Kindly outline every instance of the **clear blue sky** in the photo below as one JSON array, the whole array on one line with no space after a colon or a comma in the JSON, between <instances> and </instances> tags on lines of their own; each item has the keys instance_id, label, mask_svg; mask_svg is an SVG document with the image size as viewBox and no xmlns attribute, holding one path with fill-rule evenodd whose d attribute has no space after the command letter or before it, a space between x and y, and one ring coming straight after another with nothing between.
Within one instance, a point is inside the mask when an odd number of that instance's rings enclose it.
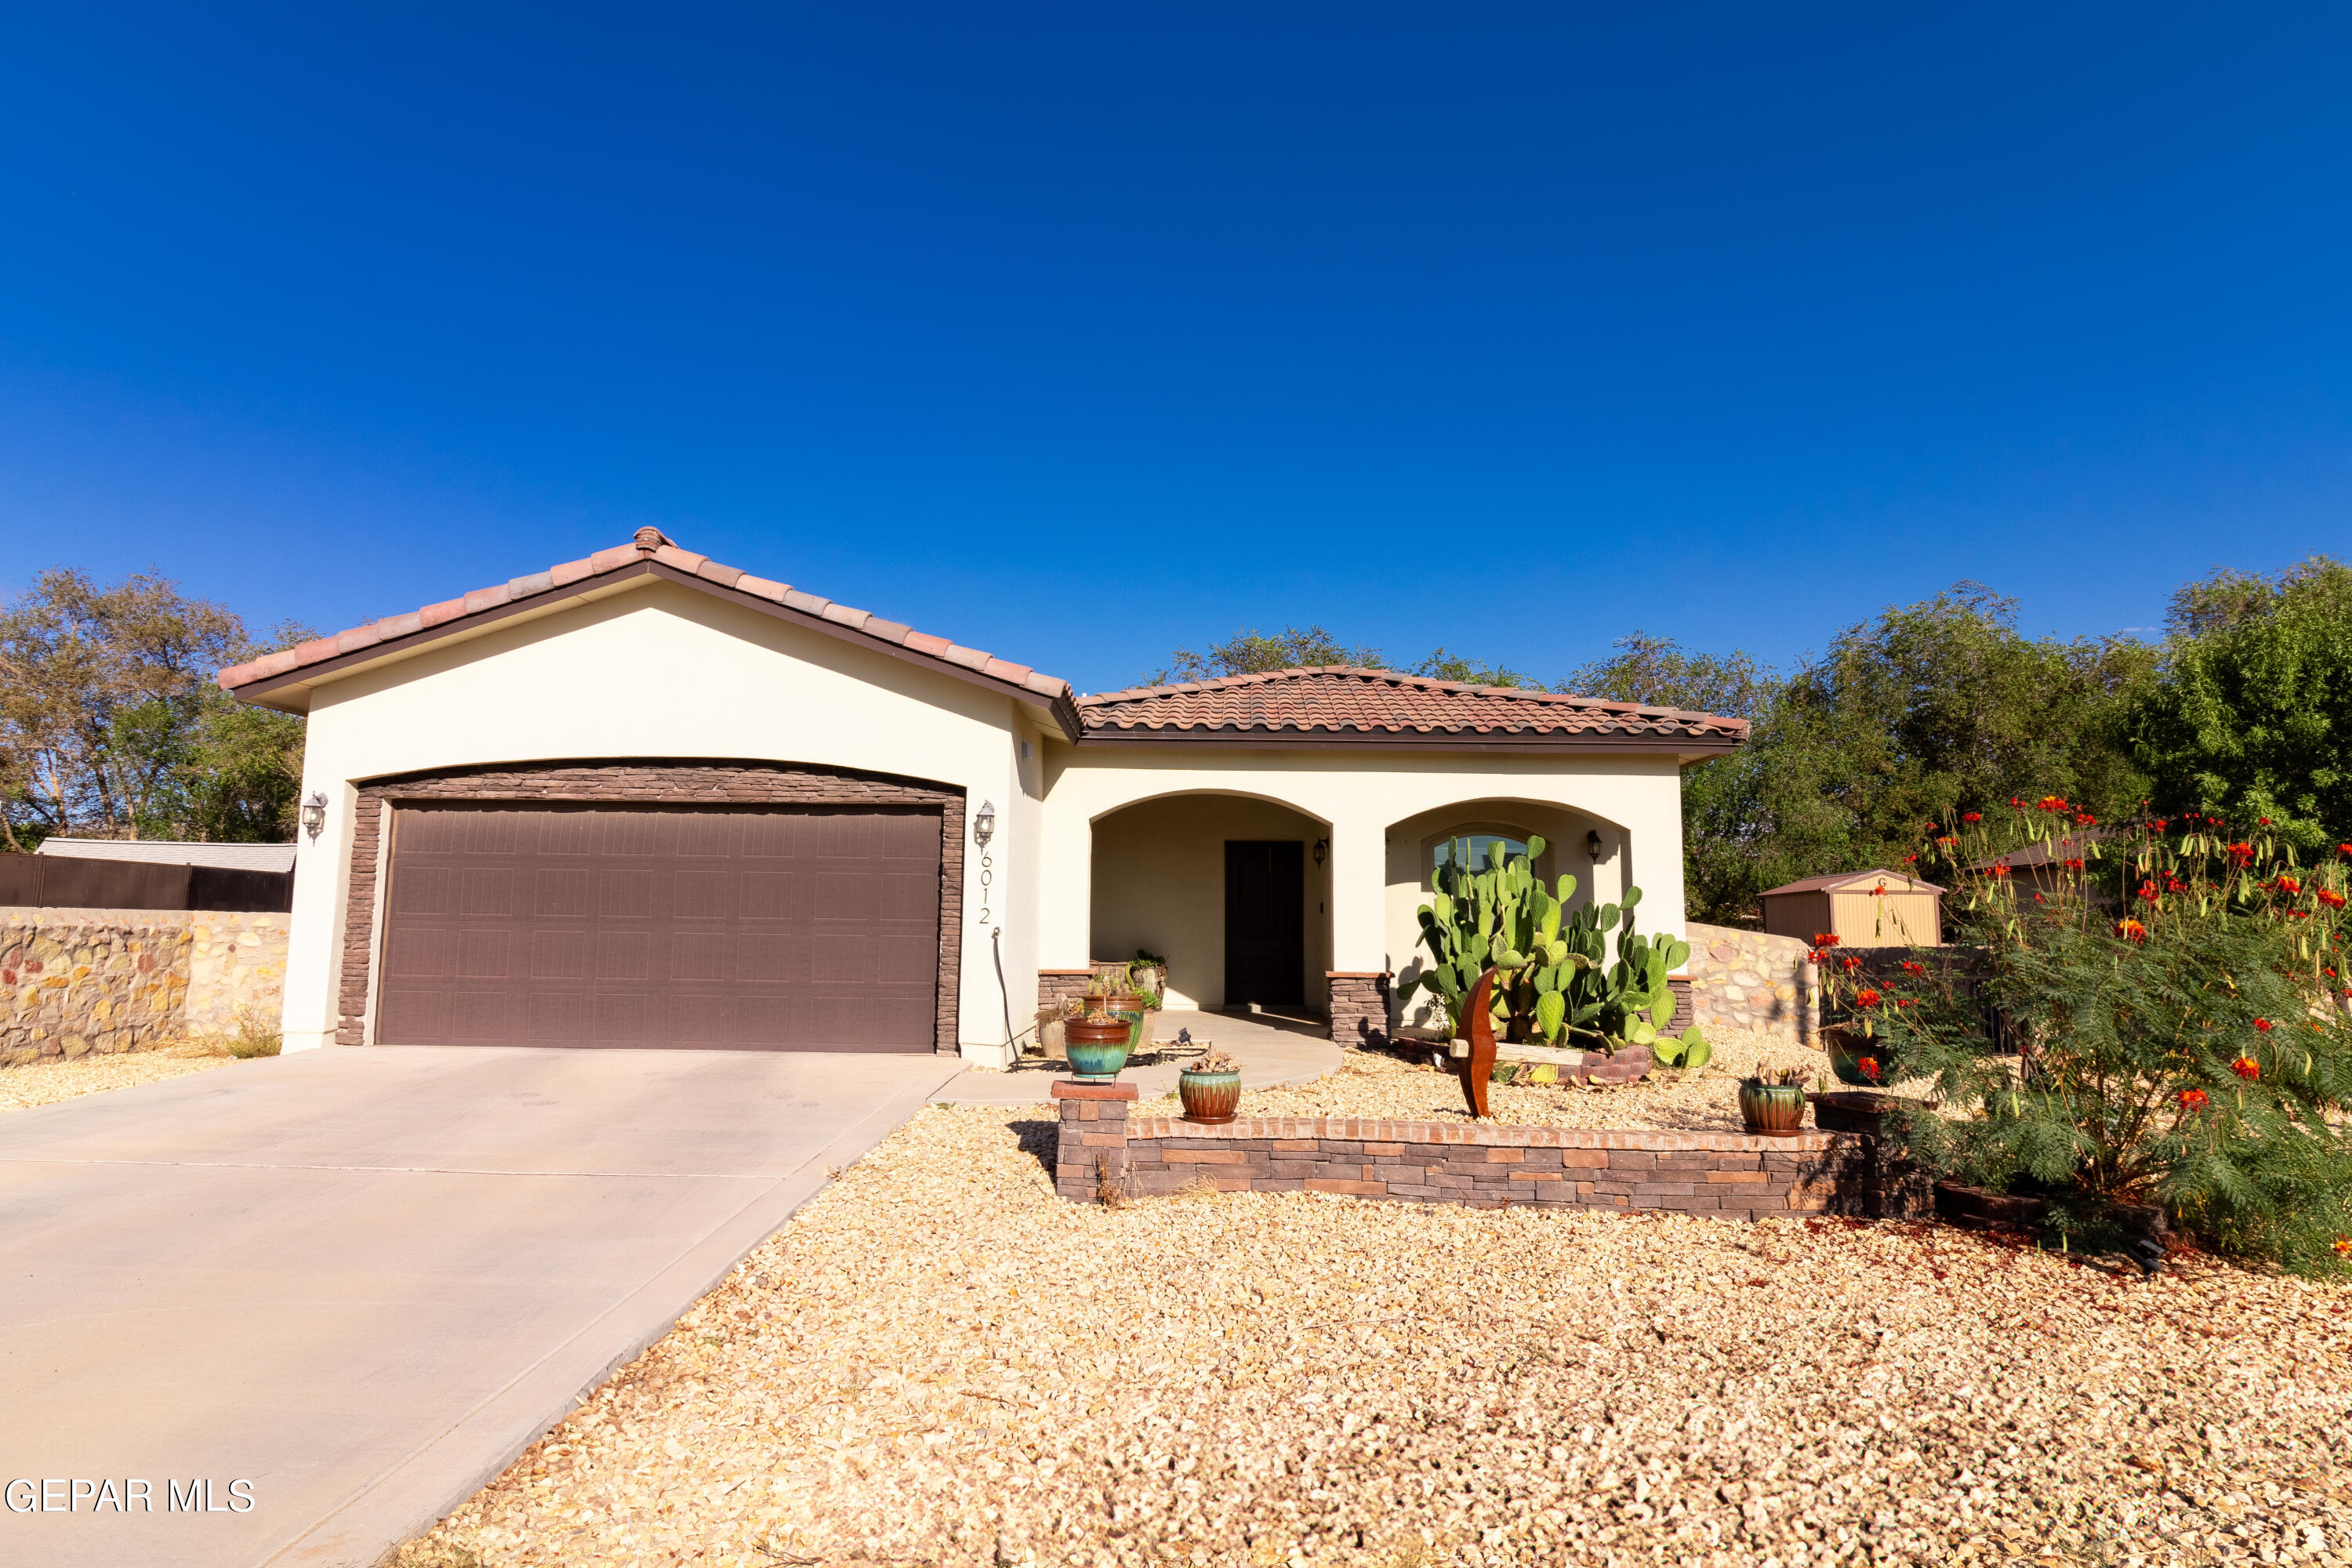
<instances>
[{"instance_id":1,"label":"clear blue sky","mask_svg":"<svg viewBox=\"0 0 2352 1568\"><path fill-rule=\"evenodd\" d=\"M1553 678L1634 628L1787 662L1851 621L1969 576L2020 597L2028 629L2070 635L2158 625L2170 587L2216 563L2272 571L2317 549L2352 554L2352 14L2340 7L16 7L0 57L0 589L58 563L109 575L152 566L266 624L290 616L331 629L583 554L651 521L691 548L1103 689L1155 666L1172 645L1310 619L1408 659L1442 644Z\"/></svg>"}]
</instances>

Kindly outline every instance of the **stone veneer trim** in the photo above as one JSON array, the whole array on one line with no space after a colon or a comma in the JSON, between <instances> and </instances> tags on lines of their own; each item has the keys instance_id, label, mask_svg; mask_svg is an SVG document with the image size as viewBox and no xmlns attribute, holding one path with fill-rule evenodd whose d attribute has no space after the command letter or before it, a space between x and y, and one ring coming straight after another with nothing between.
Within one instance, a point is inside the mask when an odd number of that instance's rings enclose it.
<instances>
[{"instance_id":1,"label":"stone veneer trim","mask_svg":"<svg viewBox=\"0 0 2352 1568\"><path fill-rule=\"evenodd\" d=\"M957 1053L966 802L961 788L865 771L757 761L680 761L637 759L496 764L395 775L364 782L359 788L344 925L336 1042L345 1045L371 1044L369 1018L381 902L376 896L382 837L392 815L382 807L439 802L652 805L912 805L939 811L941 835L940 952L936 997L935 1051Z\"/></svg>"}]
</instances>

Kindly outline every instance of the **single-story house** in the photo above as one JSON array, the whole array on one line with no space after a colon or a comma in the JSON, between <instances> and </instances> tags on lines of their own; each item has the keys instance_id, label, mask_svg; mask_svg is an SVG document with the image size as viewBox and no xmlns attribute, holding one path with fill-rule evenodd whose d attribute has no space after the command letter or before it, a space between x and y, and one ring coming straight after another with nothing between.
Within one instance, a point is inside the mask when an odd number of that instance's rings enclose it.
<instances>
[{"instance_id":1,"label":"single-story house","mask_svg":"<svg viewBox=\"0 0 2352 1568\"><path fill-rule=\"evenodd\" d=\"M1587 898L1642 886L1643 930L1683 929L1679 770L1742 742L1738 719L1333 667L1084 696L1034 669L707 559L646 528L630 543L222 671L219 683L240 699L310 719L284 1025L287 1045L453 1043L950 1051L1001 1064L1043 999L1068 992L1095 960L1164 954L1172 1005L1300 1009L1355 1040L1413 1021L1388 984L1417 970L1417 919L1435 860L1457 837L1546 839L1542 872L1574 871Z\"/></svg>"}]
</instances>

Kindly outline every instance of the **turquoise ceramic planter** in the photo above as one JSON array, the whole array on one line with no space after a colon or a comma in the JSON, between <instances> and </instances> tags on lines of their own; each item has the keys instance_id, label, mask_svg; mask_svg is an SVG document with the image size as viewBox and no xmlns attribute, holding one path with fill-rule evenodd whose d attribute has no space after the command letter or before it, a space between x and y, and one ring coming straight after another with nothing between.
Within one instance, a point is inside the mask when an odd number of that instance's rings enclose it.
<instances>
[{"instance_id":1,"label":"turquoise ceramic planter","mask_svg":"<svg viewBox=\"0 0 2352 1568\"><path fill-rule=\"evenodd\" d=\"M1104 1023L1073 1019L1065 1026L1065 1048L1074 1078L1081 1081L1100 1082L1114 1081L1129 1058L1134 1026L1128 1020L1115 1019Z\"/></svg>"}]
</instances>

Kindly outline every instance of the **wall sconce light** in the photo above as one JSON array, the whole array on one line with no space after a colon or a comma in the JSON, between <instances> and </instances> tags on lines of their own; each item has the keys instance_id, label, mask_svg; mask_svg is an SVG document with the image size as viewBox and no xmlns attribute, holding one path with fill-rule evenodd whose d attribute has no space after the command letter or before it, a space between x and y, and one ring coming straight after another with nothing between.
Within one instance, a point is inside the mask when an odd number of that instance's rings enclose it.
<instances>
[{"instance_id":1,"label":"wall sconce light","mask_svg":"<svg viewBox=\"0 0 2352 1568\"><path fill-rule=\"evenodd\" d=\"M992 803L984 801L973 821L973 832L975 843L984 849L992 837L995 823L995 813Z\"/></svg>"},{"instance_id":2,"label":"wall sconce light","mask_svg":"<svg viewBox=\"0 0 2352 1568\"><path fill-rule=\"evenodd\" d=\"M301 825L310 838L314 842L323 830L329 801L323 791L313 793L301 805L299 815Z\"/></svg>"},{"instance_id":3,"label":"wall sconce light","mask_svg":"<svg viewBox=\"0 0 2352 1568\"><path fill-rule=\"evenodd\" d=\"M1325 864L1328 849L1328 839L1319 837L1313 846L1313 858L1318 868Z\"/></svg>"},{"instance_id":4,"label":"wall sconce light","mask_svg":"<svg viewBox=\"0 0 2352 1568\"><path fill-rule=\"evenodd\" d=\"M1596 864L1604 858L1605 847L1601 836L1595 830L1589 830L1585 839L1590 858Z\"/></svg>"}]
</instances>

